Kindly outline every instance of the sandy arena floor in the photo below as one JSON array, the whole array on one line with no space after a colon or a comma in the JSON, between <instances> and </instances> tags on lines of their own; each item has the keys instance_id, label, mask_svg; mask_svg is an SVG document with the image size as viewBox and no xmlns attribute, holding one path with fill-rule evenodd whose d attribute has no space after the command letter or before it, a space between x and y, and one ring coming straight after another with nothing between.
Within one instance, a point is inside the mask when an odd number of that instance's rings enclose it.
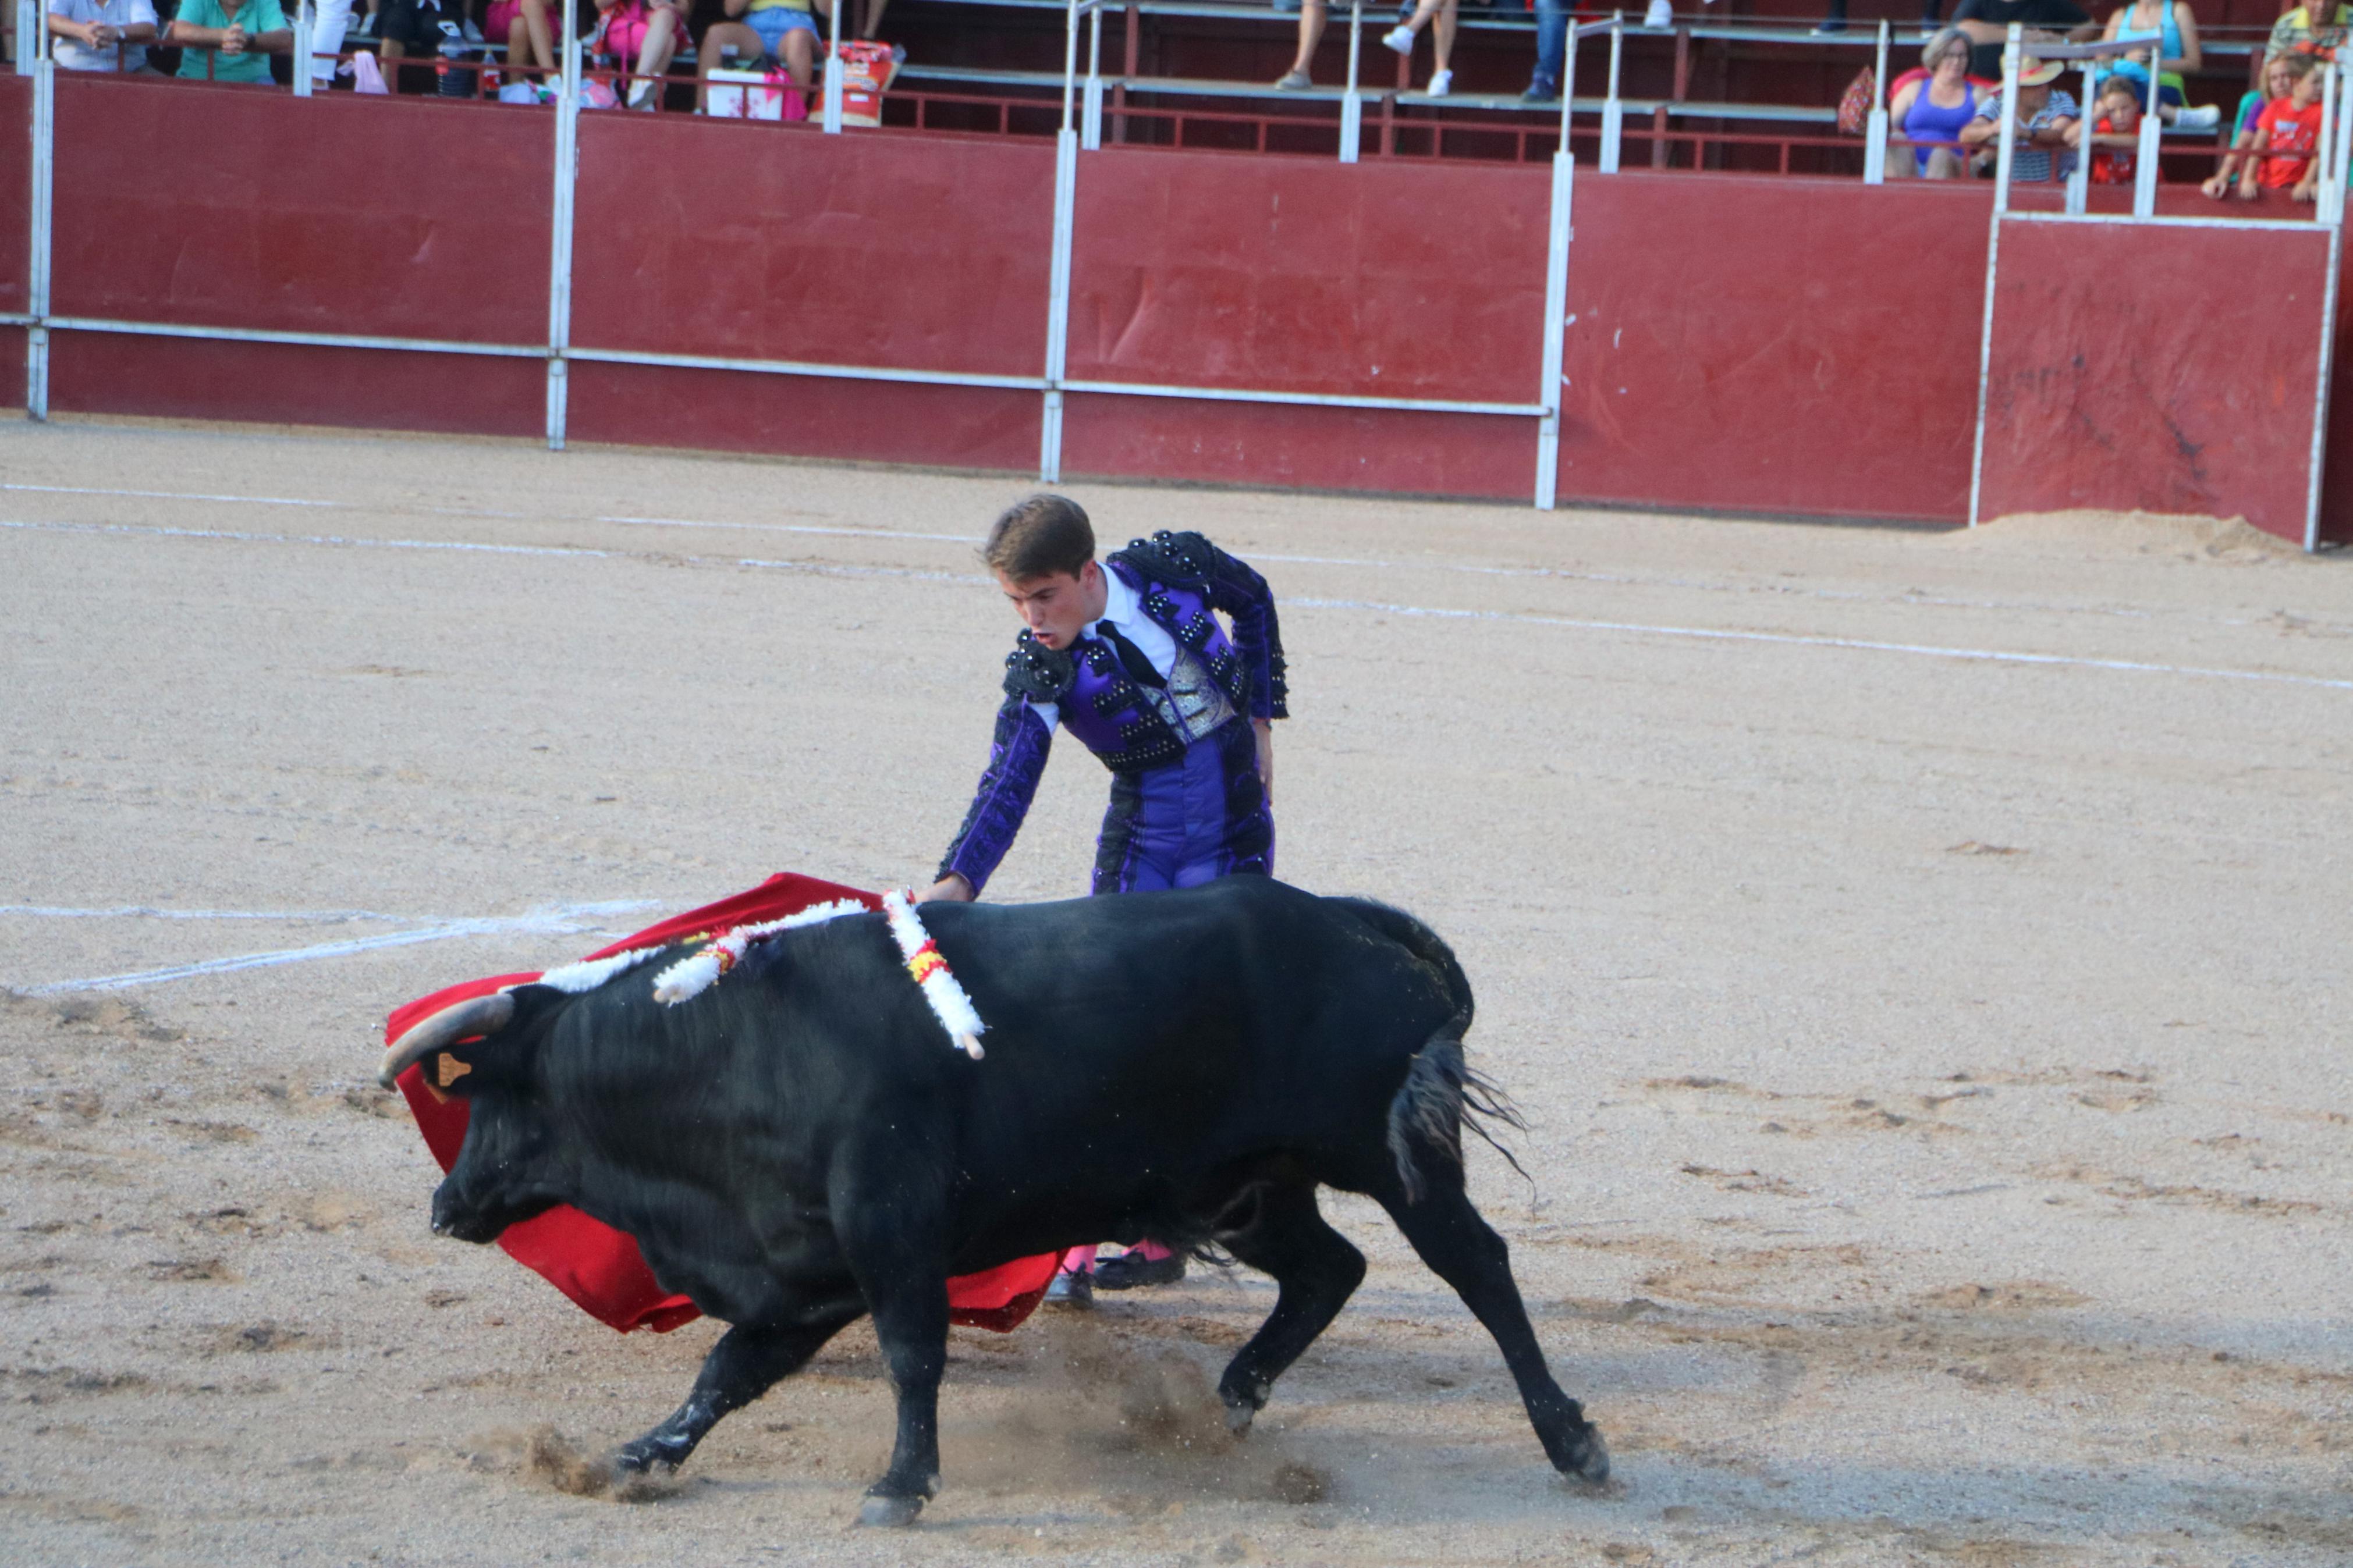
<instances>
[{"instance_id":1,"label":"sandy arena floor","mask_svg":"<svg viewBox=\"0 0 2353 1568\"><path fill-rule=\"evenodd\" d=\"M889 1388L862 1328L713 1436L674 1485L635 1505L564 1491L572 1466L670 1412L717 1329L617 1338L501 1255L429 1237L434 1168L398 1103L371 1083L385 1010L455 978L549 963L784 868L876 886L925 878L978 773L1012 617L976 573L969 541L1021 485L997 480L498 445L7 423L0 435L0 1560L10 1563L2343 1563L2353 1552L2353 1109L2346 888L2353 882L2353 562L2291 556L2230 531L2075 519L2016 521L1968 535L1081 485L1108 545L1158 526L1198 527L1262 567L1282 596L1297 718L1278 732L1282 870L1302 885L1401 901L1456 942L1482 997L1473 1054L1526 1108L1531 1189L1489 1155L1474 1170L1560 1377L1607 1430L1619 1476L1604 1496L1564 1487L1546 1467L1490 1340L1367 1205L1330 1205L1374 1263L1365 1288L1238 1448L1221 1442L1208 1384L1272 1300L1268 1281L1239 1272L954 1342L944 1492L911 1534L849 1527L889 1440ZM1066 744L993 897L1058 898L1082 889L1104 775Z\"/></svg>"}]
</instances>

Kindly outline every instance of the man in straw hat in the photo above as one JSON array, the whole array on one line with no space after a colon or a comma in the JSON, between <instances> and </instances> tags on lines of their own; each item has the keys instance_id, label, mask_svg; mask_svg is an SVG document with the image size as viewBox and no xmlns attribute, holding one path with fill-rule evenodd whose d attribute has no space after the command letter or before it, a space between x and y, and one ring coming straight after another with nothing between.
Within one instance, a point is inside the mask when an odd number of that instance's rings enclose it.
<instances>
[{"instance_id":1,"label":"man in straw hat","mask_svg":"<svg viewBox=\"0 0 2353 1568\"><path fill-rule=\"evenodd\" d=\"M2028 51L2020 64L2012 179L2031 182L2064 179L2072 171L2076 154L2073 152L2082 111L2069 94L2052 86L2064 68L2059 61L2042 61ZM1980 98L1976 119L1958 132L1964 148L1992 148L1997 142L2002 111L2002 93L1997 91ZM2030 51L2035 44L2057 42L2048 35L2028 35L2024 47Z\"/></svg>"}]
</instances>

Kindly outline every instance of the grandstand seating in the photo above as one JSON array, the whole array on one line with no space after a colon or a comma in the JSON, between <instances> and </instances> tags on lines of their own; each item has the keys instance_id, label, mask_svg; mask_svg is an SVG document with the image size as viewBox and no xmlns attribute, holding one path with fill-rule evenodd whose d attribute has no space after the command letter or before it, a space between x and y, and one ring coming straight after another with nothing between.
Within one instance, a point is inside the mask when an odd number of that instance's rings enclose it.
<instances>
[{"instance_id":1,"label":"grandstand seating","mask_svg":"<svg viewBox=\"0 0 2353 1568\"><path fill-rule=\"evenodd\" d=\"M1820 8L1803 0L1731 0L1683 9L1671 30L1628 26L1620 79L1628 161L1654 167L1858 175L1864 161L1860 140L1836 134L1834 106L1851 79L1875 58L1878 20L1857 15L1843 34L1825 38L1810 30ZM1335 7L1310 90L1280 92L1267 85L1291 62L1296 13L1219 0L1129 0L1105 6L1101 60L1110 110L1105 136L1115 142L1330 155L1336 146L1349 37L1346 11ZM1533 56L1535 19L1528 0L1465 1L1453 58L1455 91L1440 100L1419 92L1430 68L1428 45L1410 61L1378 47L1378 35L1395 19L1394 0L1365 7L1359 61L1368 155L1522 160L1548 158L1556 140L1557 110L1521 100ZM1059 122L1066 0L892 0L883 33L907 51L883 123L941 132L1049 135ZM2190 101L2232 105L2254 74L2278 0L2200 0L2205 68L2190 80ZM2168 135L2173 178L2196 179L2230 131ZM1882 0L1896 22L1890 48L1891 76L1914 61L1919 34L1914 0ZM1582 55L1578 113L1599 110L1607 43L1588 39ZM668 108L689 109L695 56L690 47L674 63ZM694 34L722 15L720 0L691 0ZM1580 151L1599 133L1577 122ZM1581 20L1609 14L1588 5Z\"/></svg>"}]
</instances>

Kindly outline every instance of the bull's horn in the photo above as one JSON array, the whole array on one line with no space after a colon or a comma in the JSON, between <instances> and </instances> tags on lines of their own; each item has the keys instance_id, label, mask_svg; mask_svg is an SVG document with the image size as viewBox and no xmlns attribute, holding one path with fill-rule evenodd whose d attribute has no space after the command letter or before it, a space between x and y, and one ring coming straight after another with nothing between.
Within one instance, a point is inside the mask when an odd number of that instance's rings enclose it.
<instances>
[{"instance_id":1,"label":"bull's horn","mask_svg":"<svg viewBox=\"0 0 2353 1568\"><path fill-rule=\"evenodd\" d=\"M512 1021L516 1006L512 994L503 991L461 1002L437 1013L411 1027L389 1047L378 1075L379 1083L389 1089L401 1072L432 1052L459 1039L495 1032Z\"/></svg>"}]
</instances>

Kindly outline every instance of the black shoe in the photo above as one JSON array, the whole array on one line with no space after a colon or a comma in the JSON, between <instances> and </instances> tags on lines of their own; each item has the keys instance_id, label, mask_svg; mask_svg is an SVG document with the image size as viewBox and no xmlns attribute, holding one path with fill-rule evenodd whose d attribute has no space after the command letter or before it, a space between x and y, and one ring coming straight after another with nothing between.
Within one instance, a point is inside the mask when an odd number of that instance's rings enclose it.
<instances>
[{"instance_id":1,"label":"black shoe","mask_svg":"<svg viewBox=\"0 0 2353 1568\"><path fill-rule=\"evenodd\" d=\"M1169 1284L1183 1279L1186 1271L1184 1256L1173 1253L1159 1259L1147 1258L1137 1249L1113 1258L1098 1262L1095 1270L1095 1286L1105 1290L1121 1290Z\"/></svg>"},{"instance_id":2,"label":"black shoe","mask_svg":"<svg viewBox=\"0 0 2353 1568\"><path fill-rule=\"evenodd\" d=\"M1558 86L1546 79L1538 78L1521 94L1522 101L1535 103L1557 101L1561 94Z\"/></svg>"},{"instance_id":3,"label":"black shoe","mask_svg":"<svg viewBox=\"0 0 2353 1568\"><path fill-rule=\"evenodd\" d=\"M1088 1270L1059 1270L1049 1283L1044 1298L1046 1303L1080 1310L1090 1310L1093 1305L1093 1273Z\"/></svg>"}]
</instances>

